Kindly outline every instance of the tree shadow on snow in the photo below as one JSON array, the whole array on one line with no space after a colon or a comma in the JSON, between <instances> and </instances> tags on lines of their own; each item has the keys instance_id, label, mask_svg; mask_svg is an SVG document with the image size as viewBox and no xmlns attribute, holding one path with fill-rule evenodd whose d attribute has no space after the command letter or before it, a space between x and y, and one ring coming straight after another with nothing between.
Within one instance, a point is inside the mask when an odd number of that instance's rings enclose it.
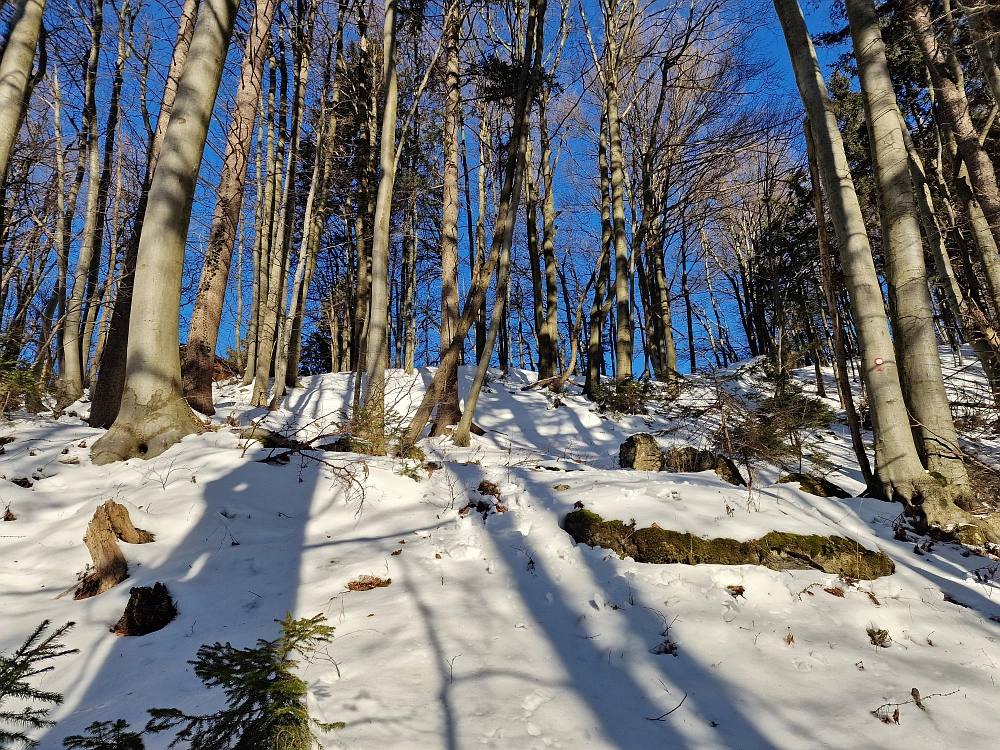
<instances>
[{"instance_id":1,"label":"tree shadow on snow","mask_svg":"<svg viewBox=\"0 0 1000 750\"><path fill-rule=\"evenodd\" d=\"M590 593L575 592L561 581L561 575L546 564L542 550L532 548L536 539L511 531L507 522L491 526L494 516L485 524L532 616L559 657L577 697L587 705L596 724L588 734L622 748L720 746L743 750L771 750L775 745L763 735L735 701L734 689L717 678L704 665L682 652L676 656L650 653L663 639L665 624L654 611L662 603L643 600L638 593L611 591L607 583L622 578L608 558L601 560L589 554L577 555L592 583ZM605 611L620 594L623 613ZM535 509L539 514L552 512L537 504ZM580 597L596 596L581 607ZM573 542L567 535L565 545L572 546ZM546 536L544 547L554 541ZM632 596L631 607L623 600ZM536 484L531 491L542 491Z\"/></svg>"},{"instance_id":2,"label":"tree shadow on snow","mask_svg":"<svg viewBox=\"0 0 1000 750\"><path fill-rule=\"evenodd\" d=\"M190 713L212 713L225 705L220 688L207 689L195 675L190 663L201 645L229 641L236 647L254 646L258 639L275 639L279 628L275 621L290 611L296 616L312 616L315 612L295 612L305 531L315 497L340 494L344 489L323 467L295 456L284 466L259 463L260 455L247 454L234 469L204 483L204 503L193 501L187 515L202 515L170 552L158 561L140 566L130 563L129 578L113 590L124 603L129 587L165 583L176 604L179 616L160 631L141 637L120 637L108 632L93 653L81 655L91 660L82 671L87 686L67 692L65 704L53 716L59 723L41 739L41 748L56 750L68 734L79 734L89 723L124 718L137 730L148 720L147 708L176 707ZM118 495L138 506L155 500L162 488L149 483ZM145 737L148 750L167 746L174 736L171 732ZM184 523L184 518L161 517L147 522L152 528L166 529L171 522ZM86 606L111 595L112 591L79 604ZM120 610L101 625L111 628ZM143 526L143 516L132 514L137 526ZM186 445L172 448L165 456L175 451L190 450ZM129 545L122 545L127 560L130 556ZM189 482L187 474L175 481ZM227 448L211 448L206 454Z\"/></svg>"}]
</instances>

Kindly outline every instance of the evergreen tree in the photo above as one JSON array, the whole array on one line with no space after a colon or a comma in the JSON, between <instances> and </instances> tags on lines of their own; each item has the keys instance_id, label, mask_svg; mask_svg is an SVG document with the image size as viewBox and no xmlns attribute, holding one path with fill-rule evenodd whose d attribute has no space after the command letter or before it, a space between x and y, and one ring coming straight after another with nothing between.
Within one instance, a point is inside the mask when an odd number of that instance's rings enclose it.
<instances>
[{"instance_id":1,"label":"evergreen tree","mask_svg":"<svg viewBox=\"0 0 1000 750\"><path fill-rule=\"evenodd\" d=\"M113 722L94 722L86 728L87 735L74 735L66 737L63 741L64 748L79 748L83 750L144 750L145 746L140 733L128 731L129 725L125 720L119 719Z\"/></svg>"},{"instance_id":2,"label":"evergreen tree","mask_svg":"<svg viewBox=\"0 0 1000 750\"><path fill-rule=\"evenodd\" d=\"M52 726L54 722L48 719L49 708L26 707L18 712L4 706L7 699L29 702L60 704L64 697L59 693L41 690L28 683L30 679L53 669L52 665L38 667L40 663L65 655L77 653L78 649L64 649L59 640L76 624L71 621L44 638L42 638L51 621L44 620L11 656L0 654L0 748L17 747L35 747L39 744L27 736L25 731ZM2 725L13 726L11 730Z\"/></svg>"},{"instance_id":3,"label":"evergreen tree","mask_svg":"<svg viewBox=\"0 0 1000 750\"><path fill-rule=\"evenodd\" d=\"M158 732L181 727L170 747L184 741L193 750L310 750L314 738L305 701L308 685L291 671L298 665L292 654L307 655L331 639L334 628L323 624L325 616L293 620L289 612L281 623L281 636L273 641L258 640L257 647L238 649L227 643L202 646L192 664L196 675L209 687L221 686L227 696L227 707L213 714L189 716L178 709L150 709L151 718L145 731ZM317 725L326 732L343 724Z\"/></svg>"}]
</instances>

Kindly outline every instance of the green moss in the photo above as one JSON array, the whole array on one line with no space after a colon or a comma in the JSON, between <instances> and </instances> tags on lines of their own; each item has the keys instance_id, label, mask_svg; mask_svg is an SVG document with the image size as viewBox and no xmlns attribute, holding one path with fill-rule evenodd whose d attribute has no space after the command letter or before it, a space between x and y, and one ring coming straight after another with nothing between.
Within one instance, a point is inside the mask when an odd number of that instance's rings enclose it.
<instances>
[{"instance_id":1,"label":"green moss","mask_svg":"<svg viewBox=\"0 0 1000 750\"><path fill-rule=\"evenodd\" d=\"M661 564L679 563L688 564L761 565L775 570L796 569L814 569L855 578L868 580L891 574L895 565L884 553L870 551L847 539L835 536L804 535L782 532L770 532L760 539L743 542L727 538L707 539L658 527L636 528L619 520L606 520L589 510L576 510L565 515L564 528L576 542L612 550L622 557L631 557L638 562Z\"/></svg>"},{"instance_id":2,"label":"green moss","mask_svg":"<svg viewBox=\"0 0 1000 750\"><path fill-rule=\"evenodd\" d=\"M793 473L779 478L777 483L792 483L797 482L800 486L801 491L820 497L828 497L847 498L853 496L842 488L823 478L805 473Z\"/></svg>"}]
</instances>

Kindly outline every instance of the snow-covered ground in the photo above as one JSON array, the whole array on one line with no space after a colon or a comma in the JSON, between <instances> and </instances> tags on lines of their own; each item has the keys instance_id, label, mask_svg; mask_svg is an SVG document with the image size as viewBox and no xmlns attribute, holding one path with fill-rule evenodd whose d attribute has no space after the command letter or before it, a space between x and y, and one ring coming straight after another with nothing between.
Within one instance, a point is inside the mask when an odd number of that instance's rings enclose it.
<instances>
[{"instance_id":1,"label":"snow-covered ground","mask_svg":"<svg viewBox=\"0 0 1000 750\"><path fill-rule=\"evenodd\" d=\"M29 480L31 488L0 480L0 505L8 505L18 520L0 524L0 651L15 648L41 620L78 623L65 640L81 653L61 659L39 684L65 694L55 727L39 736L43 748L54 748L92 722L124 718L138 729L152 706L205 714L223 706L222 691L205 689L188 664L200 645L220 641L242 647L277 635L276 617L324 614L336 629L333 641L302 667L314 718L348 725L322 737L325 747L378 748L985 748L995 745L1000 655L1000 562L943 542L920 554L892 535L901 507L869 499L821 499L776 481L777 468L759 470L752 490L731 486L714 474L645 473L617 468L618 446L633 433L661 431L661 443L705 443L714 426L709 417L677 420L665 411L647 417L603 418L572 386L555 409L550 392L520 389L535 376L514 370L480 399L476 422L487 431L465 450L438 439L421 443L439 469L430 472L411 461L308 450L282 466L259 461L273 452L234 433L225 419L283 431L303 441L333 431L352 395L352 375L310 377L278 413L247 409L249 390L227 385L217 392L216 430L187 438L162 456L99 467L90 464L87 447L101 434L75 418L18 417L0 426L0 435L13 437L0 461L0 477ZM818 571L776 571L754 566L642 564L575 543L559 526L576 502L606 517L704 535L751 539L772 531L842 535L892 556L897 572L877 580L848 583ZM82 538L96 507L109 498L128 506L135 525L157 535L151 545L122 545L131 570L129 580L101 596L74 602L71 589L90 559ZM180 609L176 621L150 636L121 638L109 632L128 600L129 587L165 582ZM856 492L862 488L846 431L840 424L811 434L809 445L826 456L830 480ZM506 513L461 513L483 479L497 484ZM393 376L401 408L419 395L431 374L422 369L415 378ZM955 362L950 379L969 401L980 380ZM388 587L349 592L346 584L364 574L392 579ZM899 704L899 723L884 724L870 713L884 704ZM684 396L690 404L712 398L714 383L707 381ZM867 629L888 630L890 647L872 646ZM146 736L146 748L166 748L172 735ZM913 687L923 696L923 711L910 699Z\"/></svg>"}]
</instances>

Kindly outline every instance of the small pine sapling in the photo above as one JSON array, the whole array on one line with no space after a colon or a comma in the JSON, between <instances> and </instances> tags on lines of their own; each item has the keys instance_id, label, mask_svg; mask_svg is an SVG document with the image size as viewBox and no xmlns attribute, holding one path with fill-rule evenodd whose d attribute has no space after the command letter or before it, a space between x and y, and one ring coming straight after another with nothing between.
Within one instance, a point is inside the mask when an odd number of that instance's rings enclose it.
<instances>
[{"instance_id":1,"label":"small pine sapling","mask_svg":"<svg viewBox=\"0 0 1000 750\"><path fill-rule=\"evenodd\" d=\"M8 698L23 702L60 704L64 697L59 693L41 690L28 683L30 679L54 669L52 665L38 667L40 663L62 656L77 653L78 649L64 649L60 640L76 623L70 622L45 637L45 631L51 623L46 619L35 630L10 656L0 653L0 747L35 747L39 744L26 735L27 731L53 726L55 722L48 719L49 707L35 708L29 706L17 711L3 707Z\"/></svg>"},{"instance_id":2,"label":"small pine sapling","mask_svg":"<svg viewBox=\"0 0 1000 750\"><path fill-rule=\"evenodd\" d=\"M87 727L85 735L73 735L63 738L63 748L77 748L83 750L146 750L140 732L129 731L129 724L123 719L118 719L113 722L94 722Z\"/></svg>"},{"instance_id":3,"label":"small pine sapling","mask_svg":"<svg viewBox=\"0 0 1000 750\"><path fill-rule=\"evenodd\" d=\"M201 646L192 664L196 675L209 687L221 686L227 697L227 707L217 713L205 715L188 715L175 708L149 710L151 717L145 730L154 733L180 727L171 747L183 742L193 750L310 750L314 740L306 704L307 684L292 672L298 662L291 657L296 653L306 656L331 640L334 628L324 624L324 615L293 620L289 612L281 622L281 636L273 641L258 640L256 647L239 649L219 643ZM343 727L343 723L315 724L324 732Z\"/></svg>"}]
</instances>

